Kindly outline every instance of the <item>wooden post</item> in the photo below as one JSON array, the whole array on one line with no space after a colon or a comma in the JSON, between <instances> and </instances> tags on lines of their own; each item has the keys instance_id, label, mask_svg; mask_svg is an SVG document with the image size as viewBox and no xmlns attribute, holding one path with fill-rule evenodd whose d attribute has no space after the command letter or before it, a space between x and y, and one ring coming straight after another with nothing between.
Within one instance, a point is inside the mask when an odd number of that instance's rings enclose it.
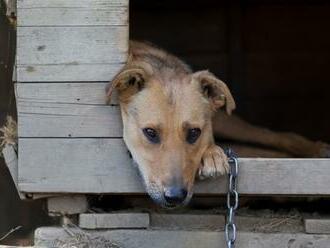
<instances>
[{"instance_id":1,"label":"wooden post","mask_svg":"<svg viewBox=\"0 0 330 248\"><path fill-rule=\"evenodd\" d=\"M10 145L6 145L2 151L5 161L6 164L11 175L19 196L22 199L26 199L26 196L22 193L19 191L18 184L18 163L17 154L15 149L14 146Z\"/></svg>"}]
</instances>

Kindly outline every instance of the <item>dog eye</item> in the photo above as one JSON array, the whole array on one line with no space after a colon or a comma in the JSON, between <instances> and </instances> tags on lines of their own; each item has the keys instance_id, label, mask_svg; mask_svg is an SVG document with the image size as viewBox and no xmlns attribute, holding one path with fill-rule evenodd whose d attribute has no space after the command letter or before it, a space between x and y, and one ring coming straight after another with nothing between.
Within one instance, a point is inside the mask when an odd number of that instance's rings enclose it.
<instances>
[{"instance_id":1,"label":"dog eye","mask_svg":"<svg viewBox=\"0 0 330 248\"><path fill-rule=\"evenodd\" d=\"M194 129L189 129L187 134L186 141L191 144L195 143L199 137L201 133L201 129L197 128L192 128Z\"/></svg>"},{"instance_id":2,"label":"dog eye","mask_svg":"<svg viewBox=\"0 0 330 248\"><path fill-rule=\"evenodd\" d=\"M151 128L144 128L143 131L144 134L151 143L156 143L154 144L160 143L160 138L156 130L155 130Z\"/></svg>"}]
</instances>

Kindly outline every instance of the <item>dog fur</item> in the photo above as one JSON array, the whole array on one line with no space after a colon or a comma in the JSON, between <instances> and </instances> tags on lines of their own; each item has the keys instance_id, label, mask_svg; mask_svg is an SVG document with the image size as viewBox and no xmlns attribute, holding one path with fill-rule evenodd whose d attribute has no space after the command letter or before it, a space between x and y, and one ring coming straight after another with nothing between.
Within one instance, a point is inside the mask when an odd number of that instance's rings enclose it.
<instances>
[{"instance_id":1,"label":"dog fur","mask_svg":"<svg viewBox=\"0 0 330 248\"><path fill-rule=\"evenodd\" d=\"M147 191L153 200L162 206L167 207L187 204L193 193L193 187L196 174L201 178L215 177L227 173L228 169L227 159L222 149L215 144L214 136L227 138L248 143L260 144L278 149L298 156L317 157L329 157L330 149L327 144L319 142L313 142L301 136L291 133L278 133L262 128L254 126L231 114L235 107L235 101L226 84L208 71L192 72L189 66L176 57L150 44L131 41L128 61L126 65L115 77L107 89L108 101L113 91L117 90L123 121L123 132L124 140L136 163L143 179ZM169 203L164 195L170 187L177 187L187 190L187 195L177 204ZM144 133L146 129L157 136L157 143L150 142ZM200 129L200 135L194 143L188 143L188 133L198 133Z\"/></svg>"}]
</instances>

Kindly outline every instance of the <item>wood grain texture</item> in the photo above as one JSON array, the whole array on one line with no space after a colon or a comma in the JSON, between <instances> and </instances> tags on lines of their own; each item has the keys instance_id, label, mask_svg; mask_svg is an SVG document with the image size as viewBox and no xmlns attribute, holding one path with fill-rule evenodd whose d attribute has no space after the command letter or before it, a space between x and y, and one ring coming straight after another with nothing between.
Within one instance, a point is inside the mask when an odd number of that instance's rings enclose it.
<instances>
[{"instance_id":1,"label":"wood grain texture","mask_svg":"<svg viewBox=\"0 0 330 248\"><path fill-rule=\"evenodd\" d=\"M92 9L88 8L84 9L76 8L38 8L32 9L30 8L18 9L18 14L20 17L18 20L18 26L22 27L25 26L86 26L109 25L115 26L118 25L128 25L128 7L110 7L112 8L98 9Z\"/></svg>"},{"instance_id":2,"label":"wood grain texture","mask_svg":"<svg viewBox=\"0 0 330 248\"><path fill-rule=\"evenodd\" d=\"M170 214L156 213L150 213L150 227L160 229L160 228L167 229L182 229L193 230L202 229L223 230L225 223L225 217L220 214L210 214L196 213L174 214L168 213Z\"/></svg>"},{"instance_id":3,"label":"wood grain texture","mask_svg":"<svg viewBox=\"0 0 330 248\"><path fill-rule=\"evenodd\" d=\"M106 83L19 83L16 86L16 92L18 119L18 129L19 137L122 137L122 124L119 106L109 106L105 105L106 100L105 93ZM112 104L119 103L116 96L114 94Z\"/></svg>"},{"instance_id":4,"label":"wood grain texture","mask_svg":"<svg viewBox=\"0 0 330 248\"><path fill-rule=\"evenodd\" d=\"M78 192L82 193L91 192L97 193L108 192L118 193L125 192L143 192L143 188L137 176L137 172L132 167L124 142L120 139L53 139L19 139L19 167L18 184L21 191L32 192L46 192L50 193L59 192Z\"/></svg>"},{"instance_id":5,"label":"wood grain texture","mask_svg":"<svg viewBox=\"0 0 330 248\"><path fill-rule=\"evenodd\" d=\"M0 248L36 248L33 246L14 246L0 245Z\"/></svg>"},{"instance_id":6,"label":"wood grain texture","mask_svg":"<svg viewBox=\"0 0 330 248\"><path fill-rule=\"evenodd\" d=\"M126 63L115 63L113 64L70 64L48 65L17 65L17 81L22 82L43 82L66 81L85 81L89 82L96 81L110 81L118 72L124 65Z\"/></svg>"},{"instance_id":7,"label":"wood grain texture","mask_svg":"<svg viewBox=\"0 0 330 248\"><path fill-rule=\"evenodd\" d=\"M107 1L103 0L85 0L81 1L69 0L18 0L17 53L17 81L22 82L50 82L73 81L109 81L117 71L118 72L127 59L128 43L128 0Z\"/></svg>"},{"instance_id":8,"label":"wood grain texture","mask_svg":"<svg viewBox=\"0 0 330 248\"><path fill-rule=\"evenodd\" d=\"M137 171L133 168L124 143L121 139L56 139L20 138L19 143L19 170L18 183L20 190L26 192L55 193L59 192L76 193L145 193L141 180L137 175ZM328 183L330 179L330 162L326 159L240 159L240 172L238 189L241 194L253 194L280 195L284 194L299 195L330 195L330 190ZM198 182L195 188L195 192L201 194L224 194L227 189L227 180L222 177L216 180L207 180Z\"/></svg>"},{"instance_id":9,"label":"wood grain texture","mask_svg":"<svg viewBox=\"0 0 330 248\"><path fill-rule=\"evenodd\" d=\"M95 26L93 27L18 27L17 32L17 65L45 65L64 64L68 65L91 64L101 64L122 63L126 61L128 46L128 26Z\"/></svg>"},{"instance_id":10,"label":"wood grain texture","mask_svg":"<svg viewBox=\"0 0 330 248\"><path fill-rule=\"evenodd\" d=\"M119 106L114 106L76 104L56 103L22 101L17 101L18 111L18 133L19 137L122 137L122 123Z\"/></svg>"},{"instance_id":11,"label":"wood grain texture","mask_svg":"<svg viewBox=\"0 0 330 248\"><path fill-rule=\"evenodd\" d=\"M222 231L197 231L175 230L113 230L109 231L88 232L92 235L100 236L119 244L126 248L148 248L152 247L163 248L199 248L203 247L214 248L226 248L225 238ZM305 248L309 247L318 248L328 248L330 241L330 235L310 235L302 233L266 233L240 232L237 237L236 247L253 248L282 248L286 247L291 248ZM55 242L59 240L63 241L70 238L69 234L62 228L50 227L43 227L36 230L35 235L35 245L39 247L49 247Z\"/></svg>"},{"instance_id":12,"label":"wood grain texture","mask_svg":"<svg viewBox=\"0 0 330 248\"><path fill-rule=\"evenodd\" d=\"M79 227L87 229L118 229L149 228L149 214L147 213L90 213L86 214L79 214Z\"/></svg>"},{"instance_id":13,"label":"wood grain texture","mask_svg":"<svg viewBox=\"0 0 330 248\"><path fill-rule=\"evenodd\" d=\"M106 90L107 82L78 83L43 83L22 83L16 84L16 97L17 101L32 102L54 103L85 104L104 105L106 102ZM118 104L118 99L115 93L112 96L111 104L116 105Z\"/></svg>"},{"instance_id":14,"label":"wood grain texture","mask_svg":"<svg viewBox=\"0 0 330 248\"><path fill-rule=\"evenodd\" d=\"M58 7L67 8L93 8L97 9L100 8L102 9L110 7L119 6L128 6L128 0L110 0L112 1L106 0L78 0L80 1L74 0L17 0L17 8L60 8Z\"/></svg>"},{"instance_id":15,"label":"wood grain texture","mask_svg":"<svg viewBox=\"0 0 330 248\"><path fill-rule=\"evenodd\" d=\"M305 218L304 222L305 228L306 233L317 234L330 234L330 221L329 216L323 216L323 218Z\"/></svg>"}]
</instances>

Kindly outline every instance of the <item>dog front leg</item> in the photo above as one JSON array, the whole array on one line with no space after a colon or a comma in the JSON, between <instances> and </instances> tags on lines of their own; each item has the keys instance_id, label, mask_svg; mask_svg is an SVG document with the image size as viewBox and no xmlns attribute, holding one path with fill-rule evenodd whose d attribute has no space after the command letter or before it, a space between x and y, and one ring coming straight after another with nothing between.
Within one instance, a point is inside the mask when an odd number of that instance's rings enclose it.
<instances>
[{"instance_id":1,"label":"dog front leg","mask_svg":"<svg viewBox=\"0 0 330 248\"><path fill-rule=\"evenodd\" d=\"M214 144L211 145L211 146L207 148L202 157L201 165L199 169L198 174L199 179L203 179L213 177L213 178L218 176L223 175L229 172L229 166L227 157L224 152L222 148Z\"/></svg>"}]
</instances>

